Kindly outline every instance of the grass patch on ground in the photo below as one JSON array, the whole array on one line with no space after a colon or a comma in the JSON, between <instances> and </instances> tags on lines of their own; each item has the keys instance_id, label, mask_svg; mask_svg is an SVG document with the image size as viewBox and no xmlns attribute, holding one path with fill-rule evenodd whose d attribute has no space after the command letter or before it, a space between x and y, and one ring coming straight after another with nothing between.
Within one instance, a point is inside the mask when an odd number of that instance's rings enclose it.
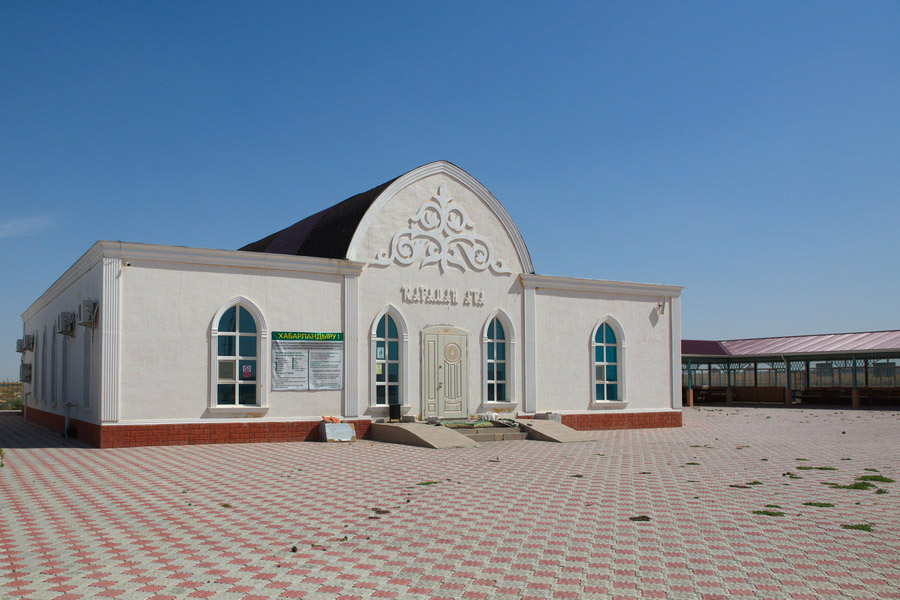
<instances>
[{"instance_id":1,"label":"grass patch on ground","mask_svg":"<svg viewBox=\"0 0 900 600\"><path fill-rule=\"evenodd\" d=\"M829 471L838 470L834 467L829 467L827 466L823 467L801 466L797 466L799 467L795 467L799 470L818 470Z\"/></svg>"},{"instance_id":2,"label":"grass patch on ground","mask_svg":"<svg viewBox=\"0 0 900 600\"><path fill-rule=\"evenodd\" d=\"M856 478L857 481L869 482L890 483L896 482L893 479L879 475L867 475L865 476L861 476Z\"/></svg>"},{"instance_id":3,"label":"grass patch on ground","mask_svg":"<svg viewBox=\"0 0 900 600\"><path fill-rule=\"evenodd\" d=\"M779 505L775 504L769 504L765 505L765 508L783 508Z\"/></svg>"},{"instance_id":4,"label":"grass patch on ground","mask_svg":"<svg viewBox=\"0 0 900 600\"><path fill-rule=\"evenodd\" d=\"M417 485L421 486L425 486L437 484L440 482L436 481L424 481L416 484Z\"/></svg>"},{"instance_id":5,"label":"grass patch on ground","mask_svg":"<svg viewBox=\"0 0 900 600\"><path fill-rule=\"evenodd\" d=\"M865 468L862 470L866 471L873 472L881 472L877 469L873 468Z\"/></svg>"},{"instance_id":6,"label":"grass patch on ground","mask_svg":"<svg viewBox=\"0 0 900 600\"><path fill-rule=\"evenodd\" d=\"M768 516L783 516L786 514L782 511L770 510L758 510L753 512L753 514Z\"/></svg>"},{"instance_id":7,"label":"grass patch on ground","mask_svg":"<svg viewBox=\"0 0 900 600\"><path fill-rule=\"evenodd\" d=\"M834 507L835 505L831 503L821 502L804 502L803 505L806 506L818 507L823 508Z\"/></svg>"},{"instance_id":8,"label":"grass patch on ground","mask_svg":"<svg viewBox=\"0 0 900 600\"><path fill-rule=\"evenodd\" d=\"M844 485L832 482L819 482L835 489L841 489L864 490L870 489L877 486L869 482L865 481L859 481L848 485Z\"/></svg>"},{"instance_id":9,"label":"grass patch on ground","mask_svg":"<svg viewBox=\"0 0 900 600\"><path fill-rule=\"evenodd\" d=\"M639 515L641 516L629 517L629 520L639 522L644 522L649 521L652 519L648 516L644 515Z\"/></svg>"},{"instance_id":10,"label":"grass patch on ground","mask_svg":"<svg viewBox=\"0 0 900 600\"><path fill-rule=\"evenodd\" d=\"M870 524L841 524L841 528L849 530L857 530L869 532L873 531L873 526Z\"/></svg>"}]
</instances>

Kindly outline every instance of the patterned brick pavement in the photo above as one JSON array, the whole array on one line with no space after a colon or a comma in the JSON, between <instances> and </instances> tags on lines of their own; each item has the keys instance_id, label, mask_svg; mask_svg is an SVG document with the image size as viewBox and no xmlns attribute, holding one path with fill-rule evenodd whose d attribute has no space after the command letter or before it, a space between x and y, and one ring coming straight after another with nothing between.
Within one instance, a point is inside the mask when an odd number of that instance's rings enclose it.
<instances>
[{"instance_id":1,"label":"patterned brick pavement","mask_svg":"<svg viewBox=\"0 0 900 600\"><path fill-rule=\"evenodd\" d=\"M683 428L595 432L595 442L562 445L530 441L488 443L476 449L432 450L363 441L346 445L298 443L162 447L98 450L64 440L10 413L0 415L0 445L6 452L0 473L0 598L46 599L111 598L130 599L215 598L220 600L402 598L425 599L671 598L708 600L731 598L900 598L900 413L822 409L686 409ZM866 490L835 488L821 483L849 484L868 474L898 479ZM871 532L840 527L871 523ZM759 510L783 512L783 517L753 514Z\"/></svg>"}]
</instances>

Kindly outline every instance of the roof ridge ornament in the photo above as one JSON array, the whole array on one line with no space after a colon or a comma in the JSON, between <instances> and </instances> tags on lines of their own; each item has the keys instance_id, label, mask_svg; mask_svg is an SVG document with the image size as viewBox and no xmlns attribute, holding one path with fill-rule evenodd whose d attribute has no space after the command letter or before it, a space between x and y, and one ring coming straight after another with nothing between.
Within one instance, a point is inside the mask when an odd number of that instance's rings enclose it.
<instances>
[{"instance_id":1,"label":"roof ridge ornament","mask_svg":"<svg viewBox=\"0 0 900 600\"><path fill-rule=\"evenodd\" d=\"M379 252L371 264L381 266L387 266L394 262L408 267L421 259L420 268L435 263L443 274L450 264L464 272L468 268L479 272L489 269L495 274L508 275L512 272L501 259L495 259L492 245L486 237L468 231L474 229L474 225L461 205L455 204L455 200L445 193L444 185L440 185L429 201L422 205L415 216L409 220L410 227L399 230L392 238L389 251Z\"/></svg>"}]
</instances>

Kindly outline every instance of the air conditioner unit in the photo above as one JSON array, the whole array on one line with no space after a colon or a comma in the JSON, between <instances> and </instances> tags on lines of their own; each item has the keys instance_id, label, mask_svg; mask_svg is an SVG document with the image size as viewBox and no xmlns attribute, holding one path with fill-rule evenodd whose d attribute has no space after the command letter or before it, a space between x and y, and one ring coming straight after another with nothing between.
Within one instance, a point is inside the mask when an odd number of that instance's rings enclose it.
<instances>
[{"instance_id":1,"label":"air conditioner unit","mask_svg":"<svg viewBox=\"0 0 900 600\"><path fill-rule=\"evenodd\" d=\"M56 332L68 336L74 336L75 322L75 314L72 312L62 312L57 316Z\"/></svg>"},{"instance_id":2,"label":"air conditioner unit","mask_svg":"<svg viewBox=\"0 0 900 600\"><path fill-rule=\"evenodd\" d=\"M93 328L95 324L95 308L96 304L93 300L87 299L82 301L79 307L77 324L80 325Z\"/></svg>"},{"instance_id":3,"label":"air conditioner unit","mask_svg":"<svg viewBox=\"0 0 900 600\"><path fill-rule=\"evenodd\" d=\"M23 345L25 351L34 351L34 335L25 335L23 339L24 344Z\"/></svg>"},{"instance_id":4,"label":"air conditioner unit","mask_svg":"<svg viewBox=\"0 0 900 600\"><path fill-rule=\"evenodd\" d=\"M28 363L22 363L20 366L20 374L19 381L25 383L30 383L32 376L32 365Z\"/></svg>"},{"instance_id":5,"label":"air conditioner unit","mask_svg":"<svg viewBox=\"0 0 900 600\"><path fill-rule=\"evenodd\" d=\"M16 352L21 353L23 353L25 350L24 344L24 340L20 338L16 340Z\"/></svg>"}]
</instances>

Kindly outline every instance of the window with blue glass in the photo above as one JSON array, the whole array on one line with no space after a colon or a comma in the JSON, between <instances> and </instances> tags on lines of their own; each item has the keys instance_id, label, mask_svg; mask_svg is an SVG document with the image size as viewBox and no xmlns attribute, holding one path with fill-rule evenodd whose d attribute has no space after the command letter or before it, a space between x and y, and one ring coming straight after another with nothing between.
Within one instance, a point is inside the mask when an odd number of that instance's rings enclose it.
<instances>
[{"instance_id":1,"label":"window with blue glass","mask_svg":"<svg viewBox=\"0 0 900 600\"><path fill-rule=\"evenodd\" d=\"M258 333L256 321L246 308L238 304L227 309L219 320L217 335L217 383L216 404L220 406L251 405L258 405L257 365L258 357Z\"/></svg>"},{"instance_id":2,"label":"window with blue glass","mask_svg":"<svg viewBox=\"0 0 900 600\"><path fill-rule=\"evenodd\" d=\"M393 405L400 404L400 342L397 325L394 320L389 314L385 314L379 321L376 328L375 343L374 371L375 385L375 405Z\"/></svg>"},{"instance_id":3,"label":"window with blue glass","mask_svg":"<svg viewBox=\"0 0 900 600\"><path fill-rule=\"evenodd\" d=\"M608 323L604 323L597 328L592 345L594 353L594 401L619 401L619 354L617 337L612 327Z\"/></svg>"},{"instance_id":4,"label":"window with blue glass","mask_svg":"<svg viewBox=\"0 0 900 600\"><path fill-rule=\"evenodd\" d=\"M489 324L487 331L486 354L485 358L486 364L487 402L507 402L507 348L506 337L503 325L498 318L493 318Z\"/></svg>"}]
</instances>

